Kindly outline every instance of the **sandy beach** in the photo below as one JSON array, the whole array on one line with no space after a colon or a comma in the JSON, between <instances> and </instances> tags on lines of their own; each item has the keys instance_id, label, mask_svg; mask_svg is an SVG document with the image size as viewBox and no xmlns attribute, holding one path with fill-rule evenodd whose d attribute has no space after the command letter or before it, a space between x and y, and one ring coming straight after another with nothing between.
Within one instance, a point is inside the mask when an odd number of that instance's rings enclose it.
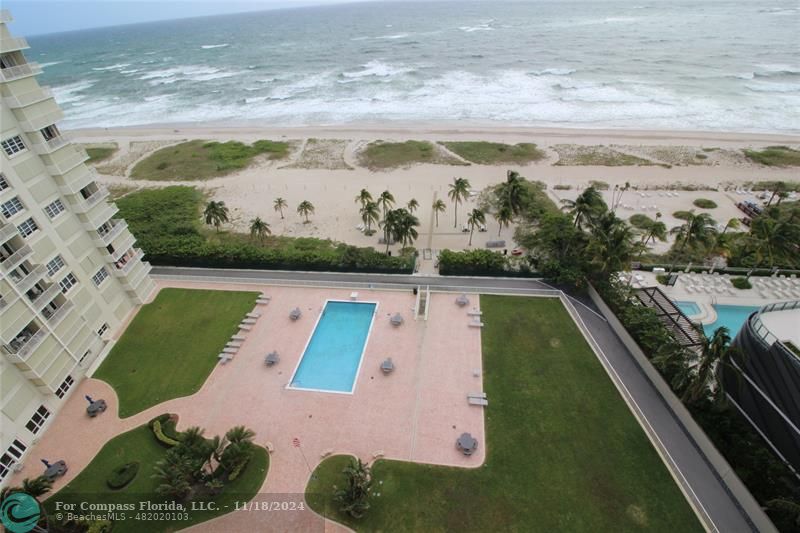
<instances>
[{"instance_id":1,"label":"sandy beach","mask_svg":"<svg viewBox=\"0 0 800 533\"><path fill-rule=\"evenodd\" d=\"M669 229L680 222L671 215L674 211L691 209L694 198L712 199L719 207L707 211L720 223L741 215L734 204L745 199L756 200L755 194L741 194L737 189L750 188L753 182L770 180L800 181L798 168L774 168L755 164L743 156L741 149L775 145L800 146L800 137L762 134L705 132L531 129L508 127L460 127L422 123L388 127L370 124L348 127L272 128L224 124L163 125L112 129L87 129L70 131L73 141L90 145L114 143L120 148L111 159L97 164L103 184L132 187L160 187L177 184L195 185L231 208L233 228L245 232L250 220L258 215L269 223L274 234L327 238L356 245L378 247L378 235L368 237L356 228L361 223L354 197L364 187L376 196L386 189L392 192L399 206L414 198L419 202L420 236L414 246L436 250L468 248L469 235L461 231L468 211L474 207L477 195L458 207L458 223L447 195L448 185L455 176L467 178L475 192L505 179L507 169L516 170L529 179L543 181L554 200L573 199L593 180L602 180L611 186L632 186L622 199L617 213L625 219L638 212L652 217L660 211ZM204 181L176 182L131 180L128 176L135 163L161 147L191 139L252 141L263 139L294 141L291 156L279 162L256 158L248 168L227 176ZM508 143L533 142L546 152L547 158L525 166L420 164L384 171L372 171L358 165L357 152L371 141L378 140L479 140ZM588 148L612 151L649 160L647 166L594 166L571 164L569 155ZM487 231L474 233L472 247L484 247L487 240L500 239L513 249L513 226L498 232L497 222L487 216ZM294 210L302 200L310 200L317 210L307 225ZM272 201L280 195L290 204L283 220L272 208ZM449 207L436 224L431 206L435 199L443 199ZM685 164L686 157L703 149L710 155L700 163ZM312 154L308 139L327 139L321 151L317 141ZM612 194L606 190L606 200L610 203ZM664 250L668 244L659 244L657 250ZM675 190L667 196L665 189Z\"/></svg>"}]
</instances>

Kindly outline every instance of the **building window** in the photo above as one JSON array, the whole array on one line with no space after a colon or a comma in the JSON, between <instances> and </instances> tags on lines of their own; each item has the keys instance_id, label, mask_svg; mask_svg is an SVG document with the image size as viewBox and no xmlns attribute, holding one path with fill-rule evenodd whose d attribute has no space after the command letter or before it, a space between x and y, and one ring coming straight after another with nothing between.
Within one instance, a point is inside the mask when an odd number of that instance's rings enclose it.
<instances>
[{"instance_id":1,"label":"building window","mask_svg":"<svg viewBox=\"0 0 800 533\"><path fill-rule=\"evenodd\" d=\"M61 256L57 255L51 260L46 264L48 275L52 276L65 266L65 264Z\"/></svg>"},{"instance_id":2,"label":"building window","mask_svg":"<svg viewBox=\"0 0 800 533\"><path fill-rule=\"evenodd\" d=\"M25 150L26 148L24 143L19 135L3 140L0 144L5 152L9 157L14 155Z\"/></svg>"},{"instance_id":3,"label":"building window","mask_svg":"<svg viewBox=\"0 0 800 533\"><path fill-rule=\"evenodd\" d=\"M71 387L74 383L74 379L68 375L63 382L59 387L55 393L58 398L63 399L66 394Z\"/></svg>"},{"instance_id":4,"label":"building window","mask_svg":"<svg viewBox=\"0 0 800 533\"><path fill-rule=\"evenodd\" d=\"M20 459L26 450L27 446L18 440L15 439L7 450L0 458L0 481L2 481L12 469L15 463Z\"/></svg>"},{"instance_id":5,"label":"building window","mask_svg":"<svg viewBox=\"0 0 800 533\"><path fill-rule=\"evenodd\" d=\"M18 197L15 197L5 202L0 206L0 210L6 218L10 218L14 215L24 210L24 207Z\"/></svg>"},{"instance_id":6,"label":"building window","mask_svg":"<svg viewBox=\"0 0 800 533\"><path fill-rule=\"evenodd\" d=\"M69 273L58 283L61 288L61 292L64 294L68 293L71 289L71 288L77 284L77 280L72 273Z\"/></svg>"},{"instance_id":7,"label":"building window","mask_svg":"<svg viewBox=\"0 0 800 533\"><path fill-rule=\"evenodd\" d=\"M56 200L46 206L44 209L47 215L52 219L61 213L65 211L65 208L63 204L60 199L56 199Z\"/></svg>"},{"instance_id":8,"label":"building window","mask_svg":"<svg viewBox=\"0 0 800 533\"><path fill-rule=\"evenodd\" d=\"M18 225L17 228L19 232L24 238L29 236L39 229L37 225L33 219L30 218Z\"/></svg>"},{"instance_id":9,"label":"building window","mask_svg":"<svg viewBox=\"0 0 800 533\"><path fill-rule=\"evenodd\" d=\"M105 323L98 329L97 334L97 335L102 337L107 330L108 332L109 326L107 323Z\"/></svg>"},{"instance_id":10,"label":"building window","mask_svg":"<svg viewBox=\"0 0 800 533\"><path fill-rule=\"evenodd\" d=\"M0 172L0 191L5 190L9 188L9 186L4 174Z\"/></svg>"},{"instance_id":11,"label":"building window","mask_svg":"<svg viewBox=\"0 0 800 533\"><path fill-rule=\"evenodd\" d=\"M99 271L96 274L92 276L92 280L96 286L100 286L109 276L109 272L105 267L101 267Z\"/></svg>"},{"instance_id":12,"label":"building window","mask_svg":"<svg viewBox=\"0 0 800 533\"><path fill-rule=\"evenodd\" d=\"M50 413L48 409L44 406L40 406L34 414L26 425L26 427L32 434L36 434L41 428L49 417Z\"/></svg>"}]
</instances>

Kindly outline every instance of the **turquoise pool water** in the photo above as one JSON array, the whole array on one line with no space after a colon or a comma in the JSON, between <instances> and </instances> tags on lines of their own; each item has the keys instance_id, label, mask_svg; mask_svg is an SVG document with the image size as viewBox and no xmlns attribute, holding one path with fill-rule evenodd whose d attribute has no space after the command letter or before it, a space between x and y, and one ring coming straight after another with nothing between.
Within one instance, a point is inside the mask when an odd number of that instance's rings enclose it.
<instances>
[{"instance_id":1,"label":"turquoise pool water","mask_svg":"<svg viewBox=\"0 0 800 533\"><path fill-rule=\"evenodd\" d=\"M760 307L746 306L719 305L715 304L713 306L717 314L717 318L715 322L703 326L704 332L707 337L711 337L716 329L723 326L727 327L731 338L735 337L746 320L751 314L759 309Z\"/></svg>"},{"instance_id":2,"label":"turquoise pool water","mask_svg":"<svg viewBox=\"0 0 800 533\"><path fill-rule=\"evenodd\" d=\"M701 311L699 307L695 302L687 301L675 301L674 304L688 317L699 315Z\"/></svg>"},{"instance_id":3,"label":"turquoise pool water","mask_svg":"<svg viewBox=\"0 0 800 533\"><path fill-rule=\"evenodd\" d=\"M328 301L325 306L290 383L291 388L350 393L353 389L377 305L376 303L356 302Z\"/></svg>"}]
</instances>

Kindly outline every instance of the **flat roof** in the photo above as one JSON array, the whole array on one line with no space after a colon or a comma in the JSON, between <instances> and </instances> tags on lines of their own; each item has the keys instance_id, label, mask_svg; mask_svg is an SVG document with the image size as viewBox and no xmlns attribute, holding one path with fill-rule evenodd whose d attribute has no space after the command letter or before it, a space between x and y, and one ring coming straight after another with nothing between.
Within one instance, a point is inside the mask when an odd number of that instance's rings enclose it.
<instances>
[{"instance_id":1,"label":"flat roof","mask_svg":"<svg viewBox=\"0 0 800 533\"><path fill-rule=\"evenodd\" d=\"M760 319L764 326L776 337L782 341L791 341L795 346L800 347L800 308L786 310L765 312L761 314Z\"/></svg>"}]
</instances>

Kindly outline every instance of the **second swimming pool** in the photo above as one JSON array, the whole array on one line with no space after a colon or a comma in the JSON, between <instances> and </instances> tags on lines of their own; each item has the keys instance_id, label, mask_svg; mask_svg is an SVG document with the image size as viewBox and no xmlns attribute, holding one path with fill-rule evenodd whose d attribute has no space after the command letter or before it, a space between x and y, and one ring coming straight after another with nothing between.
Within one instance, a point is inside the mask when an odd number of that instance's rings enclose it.
<instances>
[{"instance_id":1,"label":"second swimming pool","mask_svg":"<svg viewBox=\"0 0 800 533\"><path fill-rule=\"evenodd\" d=\"M352 393L371 329L377 304L373 302L353 302L328 300L326 304L290 382L289 388L342 393Z\"/></svg>"},{"instance_id":2,"label":"second swimming pool","mask_svg":"<svg viewBox=\"0 0 800 533\"><path fill-rule=\"evenodd\" d=\"M727 327L729 331L729 335L733 338L737 335L743 324L752 313L758 311L759 307L747 306L721 305L715 304L713 306L717 314L715 322L703 325L705 335L710 338L716 329L723 326Z\"/></svg>"}]
</instances>

